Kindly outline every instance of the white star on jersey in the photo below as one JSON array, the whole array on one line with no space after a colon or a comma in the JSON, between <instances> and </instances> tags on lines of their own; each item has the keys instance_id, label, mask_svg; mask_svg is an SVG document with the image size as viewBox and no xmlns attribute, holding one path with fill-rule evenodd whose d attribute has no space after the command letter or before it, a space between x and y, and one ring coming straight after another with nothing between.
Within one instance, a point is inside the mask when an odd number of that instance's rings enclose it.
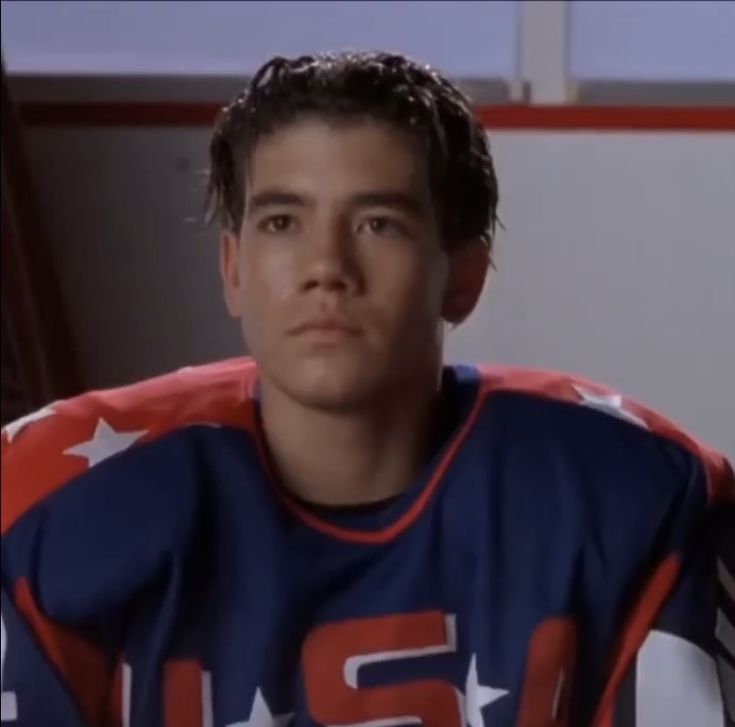
<instances>
[{"instance_id":1,"label":"white star on jersey","mask_svg":"<svg viewBox=\"0 0 735 727\"><path fill-rule=\"evenodd\" d=\"M8 442L12 442L19 432L29 424L46 418L56 413L53 409L52 405L39 409L39 410L21 417L5 426L2 430L7 436Z\"/></svg>"},{"instance_id":2,"label":"white star on jersey","mask_svg":"<svg viewBox=\"0 0 735 727\"><path fill-rule=\"evenodd\" d=\"M148 431L118 432L113 428L101 417L98 422L92 439L65 450L63 454L82 457L88 459L88 467L91 468L103 461L127 449L135 442L145 435Z\"/></svg>"},{"instance_id":3,"label":"white star on jersey","mask_svg":"<svg viewBox=\"0 0 735 727\"><path fill-rule=\"evenodd\" d=\"M482 709L493 702L508 694L507 690L499 689L479 684L476 653L472 655L468 672L465 689L463 724L467 724L471 727L486 727L482 713Z\"/></svg>"},{"instance_id":4,"label":"white star on jersey","mask_svg":"<svg viewBox=\"0 0 735 727\"><path fill-rule=\"evenodd\" d=\"M581 404L635 424L645 429L649 428L645 421L626 409L621 394L597 394L577 384L572 384L572 386L582 399Z\"/></svg>"},{"instance_id":5,"label":"white star on jersey","mask_svg":"<svg viewBox=\"0 0 735 727\"><path fill-rule=\"evenodd\" d=\"M230 724L226 727L285 727L292 718L294 713L282 715L273 715L270 710L264 698L260 689L257 688L250 714L248 720Z\"/></svg>"}]
</instances>

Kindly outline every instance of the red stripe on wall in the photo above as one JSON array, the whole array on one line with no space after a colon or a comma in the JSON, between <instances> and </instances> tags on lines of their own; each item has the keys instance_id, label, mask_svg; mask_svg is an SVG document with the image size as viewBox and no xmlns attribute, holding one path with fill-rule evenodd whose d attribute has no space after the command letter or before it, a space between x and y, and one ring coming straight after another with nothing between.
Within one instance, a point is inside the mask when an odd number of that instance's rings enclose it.
<instances>
[{"instance_id":1,"label":"red stripe on wall","mask_svg":"<svg viewBox=\"0 0 735 727\"><path fill-rule=\"evenodd\" d=\"M614 131L639 130L674 131L735 131L735 107L665 107L541 106L512 106L478 108L478 115L487 128Z\"/></svg>"},{"instance_id":2,"label":"red stripe on wall","mask_svg":"<svg viewBox=\"0 0 735 727\"><path fill-rule=\"evenodd\" d=\"M735 131L735 107L678 107L556 106L500 105L477 108L477 116L488 129L599 131ZM26 124L37 127L58 126L188 127L211 126L220 105L210 103L122 103L116 102L94 103L61 103L27 102L21 106L22 119Z\"/></svg>"}]
</instances>

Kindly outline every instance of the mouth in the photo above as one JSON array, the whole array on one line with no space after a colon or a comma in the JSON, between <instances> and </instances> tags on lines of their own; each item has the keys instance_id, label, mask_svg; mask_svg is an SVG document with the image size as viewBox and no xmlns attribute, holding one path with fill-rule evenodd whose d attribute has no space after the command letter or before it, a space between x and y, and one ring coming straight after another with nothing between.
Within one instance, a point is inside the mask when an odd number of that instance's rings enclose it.
<instances>
[{"instance_id":1,"label":"mouth","mask_svg":"<svg viewBox=\"0 0 735 727\"><path fill-rule=\"evenodd\" d=\"M361 329L357 326L347 321L341 319L329 317L321 317L306 321L296 326L289 331L291 335L307 338L311 340L316 340L328 342L359 337L362 333Z\"/></svg>"}]
</instances>

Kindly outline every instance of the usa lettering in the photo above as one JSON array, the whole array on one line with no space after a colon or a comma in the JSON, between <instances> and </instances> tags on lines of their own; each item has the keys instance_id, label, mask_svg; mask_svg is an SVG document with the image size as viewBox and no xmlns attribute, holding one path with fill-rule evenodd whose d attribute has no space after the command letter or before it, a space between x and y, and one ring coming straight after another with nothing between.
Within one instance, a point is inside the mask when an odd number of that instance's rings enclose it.
<instances>
[{"instance_id":1,"label":"usa lettering","mask_svg":"<svg viewBox=\"0 0 735 727\"><path fill-rule=\"evenodd\" d=\"M467 662L466 682L459 687L443 679L410 680L373 687L360 686L360 672L365 667L398 660L410 664L412 660L457 656L456 618L439 610L325 624L312 631L304 642L300 664L310 717L316 724L349 727L408 724L432 727L488 726L492 724L492 705L510 695L507 689L486 684L475 653L459 659ZM524 677L520 685L520 703L514 727L568 726L570 718L571 677L574 670L576 635L574 625L566 619L551 619L540 624L529 642ZM284 706L268 703L268 692L258 687L240 716L234 721L216 720L213 708L213 676L194 658L168 661L163 668L161 690L165 727L244 727L254 725L273 725L284 727L293 721L294 713L277 711ZM124 663L118 677L117 695L122 727L135 727L131 714L131 697L136 690L134 669Z\"/></svg>"}]
</instances>

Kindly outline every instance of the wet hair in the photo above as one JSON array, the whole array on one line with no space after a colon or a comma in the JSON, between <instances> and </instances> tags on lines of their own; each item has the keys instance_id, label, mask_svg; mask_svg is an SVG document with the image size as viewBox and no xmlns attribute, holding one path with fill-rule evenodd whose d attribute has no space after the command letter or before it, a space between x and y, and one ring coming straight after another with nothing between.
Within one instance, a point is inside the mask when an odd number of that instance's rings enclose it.
<instances>
[{"instance_id":1,"label":"wet hair","mask_svg":"<svg viewBox=\"0 0 735 727\"><path fill-rule=\"evenodd\" d=\"M497 219L498 185L486 132L473 113L471 102L459 89L435 70L400 55L379 52L307 55L296 58L275 57L260 68L242 92L218 113L211 141L207 202L209 220L218 219L227 229L240 230L244 211L246 168L258 140L270 133L304 117L315 117L336 123L372 119L387 122L413 136L428 159L429 181L444 243L448 249L472 240L481 240L491 249Z\"/></svg>"}]
</instances>

